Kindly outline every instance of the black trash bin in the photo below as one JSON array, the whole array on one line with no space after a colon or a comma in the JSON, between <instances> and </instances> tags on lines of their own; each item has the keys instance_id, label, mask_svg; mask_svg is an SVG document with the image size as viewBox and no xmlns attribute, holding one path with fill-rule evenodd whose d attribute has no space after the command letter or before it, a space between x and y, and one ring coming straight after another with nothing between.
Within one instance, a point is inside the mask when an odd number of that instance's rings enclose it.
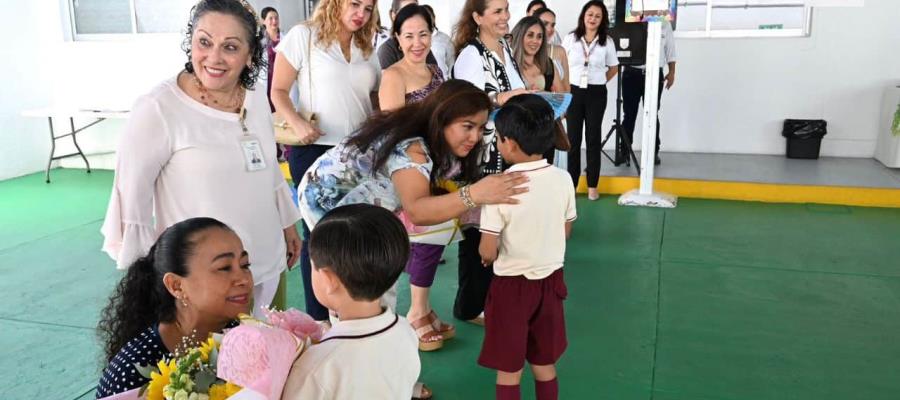
<instances>
[{"instance_id":1,"label":"black trash bin","mask_svg":"<svg viewBox=\"0 0 900 400\"><path fill-rule=\"evenodd\" d=\"M800 159L818 159L820 150L821 140L827 133L826 129L827 123L823 120L815 120L785 119L782 134L787 139L786 154L787 158Z\"/></svg>"}]
</instances>

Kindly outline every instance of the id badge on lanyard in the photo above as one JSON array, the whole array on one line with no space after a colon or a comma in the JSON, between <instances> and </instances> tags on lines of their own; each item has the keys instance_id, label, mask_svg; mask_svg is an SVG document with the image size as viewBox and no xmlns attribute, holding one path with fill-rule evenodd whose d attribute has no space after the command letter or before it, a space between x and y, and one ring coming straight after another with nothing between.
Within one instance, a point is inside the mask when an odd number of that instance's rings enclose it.
<instances>
[{"instance_id":1,"label":"id badge on lanyard","mask_svg":"<svg viewBox=\"0 0 900 400\"><path fill-rule=\"evenodd\" d=\"M590 58L596 46L600 39L595 38L595 41L589 46L587 46L583 37L581 40L582 47L584 54L584 63L579 86L584 89L588 88L589 72L590 62Z\"/></svg>"},{"instance_id":2,"label":"id badge on lanyard","mask_svg":"<svg viewBox=\"0 0 900 400\"><path fill-rule=\"evenodd\" d=\"M240 143L245 163L245 167L248 172L253 172L263 170L266 168L266 164L263 149L260 140L253 135L250 134L246 124L246 109L242 109L239 122L244 133L240 140Z\"/></svg>"}]
</instances>

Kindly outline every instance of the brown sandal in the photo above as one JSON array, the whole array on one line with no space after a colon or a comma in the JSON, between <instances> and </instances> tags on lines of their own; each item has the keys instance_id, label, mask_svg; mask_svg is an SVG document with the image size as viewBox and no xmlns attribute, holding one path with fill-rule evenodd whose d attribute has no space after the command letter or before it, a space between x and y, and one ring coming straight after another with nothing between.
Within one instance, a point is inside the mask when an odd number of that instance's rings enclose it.
<instances>
[{"instance_id":1,"label":"brown sandal","mask_svg":"<svg viewBox=\"0 0 900 400\"><path fill-rule=\"evenodd\" d=\"M455 337L455 326L446 323L439 319L435 312L432 310L428 315L428 316L433 327L442 335L444 340L448 340Z\"/></svg>"},{"instance_id":2,"label":"brown sandal","mask_svg":"<svg viewBox=\"0 0 900 400\"><path fill-rule=\"evenodd\" d=\"M411 322L419 341L419 351L434 351L440 349L443 345L444 338L432 325L429 315L423 317Z\"/></svg>"}]
</instances>

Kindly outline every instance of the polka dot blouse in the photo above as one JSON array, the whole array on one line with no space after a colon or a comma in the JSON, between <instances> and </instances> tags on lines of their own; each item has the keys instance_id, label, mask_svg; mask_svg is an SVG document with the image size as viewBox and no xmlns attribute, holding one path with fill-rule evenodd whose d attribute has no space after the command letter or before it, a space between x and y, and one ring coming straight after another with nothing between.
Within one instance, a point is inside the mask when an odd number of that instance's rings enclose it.
<instances>
[{"instance_id":1,"label":"polka dot blouse","mask_svg":"<svg viewBox=\"0 0 900 400\"><path fill-rule=\"evenodd\" d=\"M143 377L136 369L135 364L144 365L156 365L164 356L168 356L169 352L163 343L157 327L148 328L138 336L132 339L122 348L105 369L99 383L96 394L98 399L110 396L140 387L149 382L148 378Z\"/></svg>"}]
</instances>

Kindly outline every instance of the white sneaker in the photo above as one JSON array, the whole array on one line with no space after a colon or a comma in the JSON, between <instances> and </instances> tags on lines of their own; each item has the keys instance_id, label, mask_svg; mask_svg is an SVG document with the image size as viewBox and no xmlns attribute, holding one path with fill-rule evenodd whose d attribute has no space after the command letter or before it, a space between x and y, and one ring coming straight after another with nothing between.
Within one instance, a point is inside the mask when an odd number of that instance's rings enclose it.
<instances>
[{"instance_id":1,"label":"white sneaker","mask_svg":"<svg viewBox=\"0 0 900 400\"><path fill-rule=\"evenodd\" d=\"M599 194L597 188L588 188L588 199L592 201L594 201L598 199L599 198Z\"/></svg>"}]
</instances>

